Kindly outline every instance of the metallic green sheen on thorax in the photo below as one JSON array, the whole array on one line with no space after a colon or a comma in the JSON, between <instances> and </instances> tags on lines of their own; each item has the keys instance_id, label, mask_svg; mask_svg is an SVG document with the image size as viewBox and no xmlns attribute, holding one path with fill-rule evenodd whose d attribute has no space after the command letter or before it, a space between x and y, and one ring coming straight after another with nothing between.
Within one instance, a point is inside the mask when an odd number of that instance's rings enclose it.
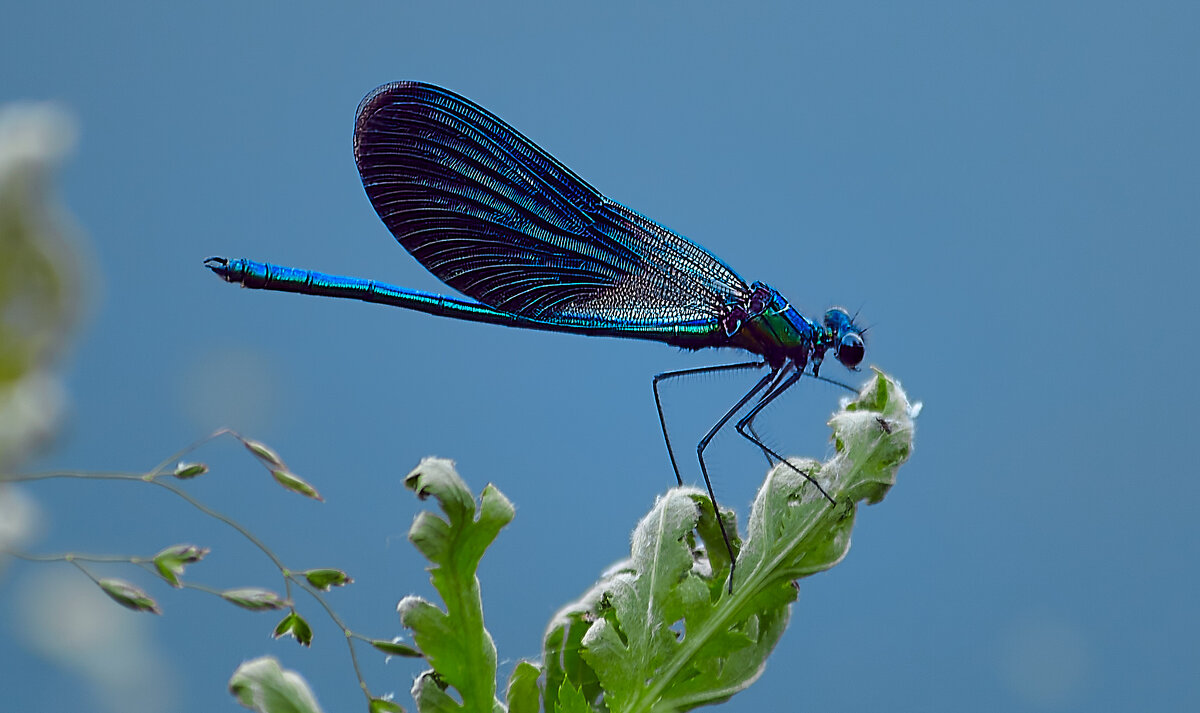
<instances>
[{"instance_id":1,"label":"metallic green sheen on thorax","mask_svg":"<svg viewBox=\"0 0 1200 713\"><path fill-rule=\"evenodd\" d=\"M772 366L777 366L790 359L803 369L819 334L824 331L792 308L785 298L772 288L759 281L752 286L753 291L744 308L740 306L734 308L726 319L726 329L735 345L765 357Z\"/></svg>"}]
</instances>

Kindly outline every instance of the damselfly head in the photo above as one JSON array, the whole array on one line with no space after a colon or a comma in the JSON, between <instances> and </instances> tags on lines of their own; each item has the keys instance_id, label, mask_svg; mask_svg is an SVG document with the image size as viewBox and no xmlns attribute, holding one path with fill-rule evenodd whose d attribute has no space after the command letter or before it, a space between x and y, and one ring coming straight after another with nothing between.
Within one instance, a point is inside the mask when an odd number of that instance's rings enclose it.
<instances>
[{"instance_id":1,"label":"damselfly head","mask_svg":"<svg viewBox=\"0 0 1200 713\"><path fill-rule=\"evenodd\" d=\"M825 327L833 332L836 346L836 357L843 365L852 370L856 370L865 355L865 345L861 335L861 329L854 325L853 320L845 310L840 308L832 308L826 312L823 320Z\"/></svg>"}]
</instances>

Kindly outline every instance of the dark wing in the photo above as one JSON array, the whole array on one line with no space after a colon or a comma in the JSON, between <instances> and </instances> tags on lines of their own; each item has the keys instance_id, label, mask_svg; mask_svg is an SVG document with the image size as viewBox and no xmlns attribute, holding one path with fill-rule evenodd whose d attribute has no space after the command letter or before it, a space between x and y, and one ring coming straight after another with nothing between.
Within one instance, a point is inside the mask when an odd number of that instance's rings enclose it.
<instances>
[{"instance_id":1,"label":"dark wing","mask_svg":"<svg viewBox=\"0 0 1200 713\"><path fill-rule=\"evenodd\" d=\"M748 296L748 287L730 268L701 247L600 194L559 162L486 110L445 89L423 83L403 82L381 86L366 97L359 107L355 130L355 158L368 196L380 217L406 250L447 285L493 308L533 319L569 324L664 324L719 317Z\"/></svg>"}]
</instances>

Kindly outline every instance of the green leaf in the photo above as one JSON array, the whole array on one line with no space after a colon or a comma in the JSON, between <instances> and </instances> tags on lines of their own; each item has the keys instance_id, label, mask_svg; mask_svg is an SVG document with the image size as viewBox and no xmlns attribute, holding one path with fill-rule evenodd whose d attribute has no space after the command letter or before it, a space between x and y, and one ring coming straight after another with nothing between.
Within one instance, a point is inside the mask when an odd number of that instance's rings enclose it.
<instances>
[{"instance_id":1,"label":"green leaf","mask_svg":"<svg viewBox=\"0 0 1200 713\"><path fill-rule=\"evenodd\" d=\"M273 631L273 637L277 639L285 635L293 636L297 642L306 647L311 645L313 638L313 634L310 626L305 619L293 610L287 614L279 623Z\"/></svg>"},{"instance_id":2,"label":"green leaf","mask_svg":"<svg viewBox=\"0 0 1200 713\"><path fill-rule=\"evenodd\" d=\"M731 594L725 586L730 565L709 499L699 490L679 487L660 499L634 532L631 560L557 615L545 637L546 697L558 710L657 711L682 711L725 700L754 682L786 627L797 592L795 580L834 566L848 549L858 501L879 502L895 481L896 468L911 454L914 410L897 384L878 371L862 392L831 420L837 453L825 463L795 458L772 469L754 501L744 543L740 541ZM833 506L808 479L813 478L838 502ZM736 532L731 513L721 513L731 534Z\"/></svg>"},{"instance_id":3,"label":"green leaf","mask_svg":"<svg viewBox=\"0 0 1200 713\"><path fill-rule=\"evenodd\" d=\"M404 708L390 699L380 698L371 698L369 702L369 713L404 713Z\"/></svg>"},{"instance_id":4,"label":"green leaf","mask_svg":"<svg viewBox=\"0 0 1200 713\"><path fill-rule=\"evenodd\" d=\"M229 682L229 689L241 705L260 713L320 713L321 709L304 679L296 672L283 670L274 657L262 657L244 663L236 670Z\"/></svg>"},{"instance_id":5,"label":"green leaf","mask_svg":"<svg viewBox=\"0 0 1200 713\"><path fill-rule=\"evenodd\" d=\"M253 611L274 610L281 609L290 605L288 601L272 591L258 588L240 588L220 592L220 596L227 601L245 609Z\"/></svg>"},{"instance_id":6,"label":"green leaf","mask_svg":"<svg viewBox=\"0 0 1200 713\"><path fill-rule=\"evenodd\" d=\"M600 603L605 596L602 581L583 596L580 600L568 605L558 612L548 628L543 643L543 659L546 675L544 690L546 702L557 701L556 706L561 704L564 686L572 688L587 701L597 702L602 693L597 676L580 655L583 636L597 617L592 611L607 611L612 606Z\"/></svg>"},{"instance_id":7,"label":"green leaf","mask_svg":"<svg viewBox=\"0 0 1200 713\"><path fill-rule=\"evenodd\" d=\"M323 502L323 498L313 486L293 473L283 468L275 468L270 471L275 481L285 488L291 491L312 499Z\"/></svg>"},{"instance_id":8,"label":"green leaf","mask_svg":"<svg viewBox=\"0 0 1200 713\"><path fill-rule=\"evenodd\" d=\"M206 464L180 461L172 472L172 476L178 479L183 480L194 478L207 473L209 468Z\"/></svg>"},{"instance_id":9,"label":"green leaf","mask_svg":"<svg viewBox=\"0 0 1200 713\"><path fill-rule=\"evenodd\" d=\"M422 713L457 713L468 708L464 705L461 705L445 692L446 684L435 671L426 671L418 675L411 692L418 710Z\"/></svg>"},{"instance_id":10,"label":"green leaf","mask_svg":"<svg viewBox=\"0 0 1200 713\"><path fill-rule=\"evenodd\" d=\"M202 548L194 545L178 544L164 549L154 556L153 561L157 573L172 586L177 588L182 586L180 579L187 565L199 561L210 552L208 548Z\"/></svg>"},{"instance_id":11,"label":"green leaf","mask_svg":"<svg viewBox=\"0 0 1200 713\"><path fill-rule=\"evenodd\" d=\"M476 571L482 555L500 531L515 516L511 503L492 485L485 486L478 503L455 471L451 461L427 457L405 479L405 485L422 498L435 496L446 518L441 518L428 511L420 513L409 530L409 539L431 563L429 570L432 582L445 604L445 611L419 597L409 596L397 605L402 623L413 631L413 639L436 673L422 674L413 690L419 711L467 711L490 713L502 705L496 698L496 649L484 626L482 605ZM443 690L451 685L462 699L461 705Z\"/></svg>"},{"instance_id":12,"label":"green leaf","mask_svg":"<svg viewBox=\"0 0 1200 713\"><path fill-rule=\"evenodd\" d=\"M269 469L285 468L284 463L280 457L275 451L264 444L258 441L250 439L241 439L244 446L265 466Z\"/></svg>"},{"instance_id":13,"label":"green leaf","mask_svg":"<svg viewBox=\"0 0 1200 713\"><path fill-rule=\"evenodd\" d=\"M538 666L528 661L520 661L514 668L509 678L506 696L508 713L539 713L540 694L538 687L538 680L541 670Z\"/></svg>"},{"instance_id":14,"label":"green leaf","mask_svg":"<svg viewBox=\"0 0 1200 713\"><path fill-rule=\"evenodd\" d=\"M104 593L119 604L134 611L144 611L156 614L162 614L157 604L145 591L126 581L113 578L102 578L97 583Z\"/></svg>"},{"instance_id":15,"label":"green leaf","mask_svg":"<svg viewBox=\"0 0 1200 713\"><path fill-rule=\"evenodd\" d=\"M371 640L370 643L376 649L386 654L395 656L415 658L420 658L424 656L421 651L413 647L395 641L377 640Z\"/></svg>"},{"instance_id":16,"label":"green leaf","mask_svg":"<svg viewBox=\"0 0 1200 713\"><path fill-rule=\"evenodd\" d=\"M589 704L583 693L569 683L567 683L558 689L558 695L553 708L554 713L594 713L594 709Z\"/></svg>"},{"instance_id":17,"label":"green leaf","mask_svg":"<svg viewBox=\"0 0 1200 713\"><path fill-rule=\"evenodd\" d=\"M305 578L309 584L323 591L327 591L334 586L346 586L354 581L343 571L335 569L312 569L301 573Z\"/></svg>"}]
</instances>

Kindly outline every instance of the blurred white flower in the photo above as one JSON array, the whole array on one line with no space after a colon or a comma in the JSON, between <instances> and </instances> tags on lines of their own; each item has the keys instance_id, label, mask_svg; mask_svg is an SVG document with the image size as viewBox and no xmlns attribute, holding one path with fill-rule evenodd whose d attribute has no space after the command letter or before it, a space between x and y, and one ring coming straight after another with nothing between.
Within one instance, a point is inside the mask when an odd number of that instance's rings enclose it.
<instances>
[{"instance_id":1,"label":"blurred white flower","mask_svg":"<svg viewBox=\"0 0 1200 713\"><path fill-rule=\"evenodd\" d=\"M169 657L155 647L149 630L150 616L120 609L88 579L68 568L38 570L21 580L16 606L12 612L14 629L20 632L30 648L87 681L93 690L87 709L128 713L153 713L175 709L172 691L176 689L177 675L166 666Z\"/></svg>"},{"instance_id":2,"label":"blurred white flower","mask_svg":"<svg viewBox=\"0 0 1200 713\"><path fill-rule=\"evenodd\" d=\"M35 502L19 488L9 485L0 485L0 551L15 549L32 536L35 527L41 518ZM0 557L0 567L5 563L5 559Z\"/></svg>"}]
</instances>

